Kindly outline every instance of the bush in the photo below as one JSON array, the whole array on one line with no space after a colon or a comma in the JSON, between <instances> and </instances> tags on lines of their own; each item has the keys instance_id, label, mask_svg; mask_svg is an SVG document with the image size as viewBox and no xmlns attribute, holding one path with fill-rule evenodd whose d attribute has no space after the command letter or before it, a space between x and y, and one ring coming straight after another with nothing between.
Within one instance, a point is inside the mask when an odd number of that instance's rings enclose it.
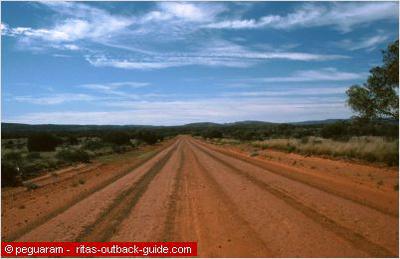
<instances>
[{"instance_id":1,"label":"bush","mask_svg":"<svg viewBox=\"0 0 400 259\"><path fill-rule=\"evenodd\" d=\"M329 124L326 125L322 128L321 133L322 137L327 138L333 138L342 137L346 135L347 133L347 123L343 122L335 122L337 123Z\"/></svg>"},{"instance_id":2,"label":"bush","mask_svg":"<svg viewBox=\"0 0 400 259\"><path fill-rule=\"evenodd\" d=\"M27 159L33 159L31 160L36 159L40 159L41 157L40 153L38 152L29 152L26 156Z\"/></svg>"},{"instance_id":3,"label":"bush","mask_svg":"<svg viewBox=\"0 0 400 259\"><path fill-rule=\"evenodd\" d=\"M104 147L104 143L100 140L90 140L86 142L83 147L86 149L94 151L95 150L97 150L103 147Z\"/></svg>"},{"instance_id":4,"label":"bush","mask_svg":"<svg viewBox=\"0 0 400 259\"><path fill-rule=\"evenodd\" d=\"M21 167L21 171L24 177L24 178L28 176L33 176L39 172L43 171L47 169L48 169L48 165L46 162L42 161L35 161L37 162L29 163L24 163Z\"/></svg>"},{"instance_id":5,"label":"bush","mask_svg":"<svg viewBox=\"0 0 400 259\"><path fill-rule=\"evenodd\" d=\"M140 131L139 133L138 131L136 138L146 143L147 144L152 145L156 143L157 143L157 141L162 139L162 137L152 132L148 131Z\"/></svg>"},{"instance_id":6,"label":"bush","mask_svg":"<svg viewBox=\"0 0 400 259\"><path fill-rule=\"evenodd\" d=\"M44 151L42 152L50 151L54 151L57 146L62 142L59 138L51 134L47 133L39 133L41 134L36 134L28 137L27 146L27 147L30 152L37 151Z\"/></svg>"},{"instance_id":7,"label":"bush","mask_svg":"<svg viewBox=\"0 0 400 259\"><path fill-rule=\"evenodd\" d=\"M120 145L129 144L130 142L130 137L128 133L119 131L113 131L115 132L111 132L105 135L103 138L104 141L113 144Z\"/></svg>"},{"instance_id":8,"label":"bush","mask_svg":"<svg viewBox=\"0 0 400 259\"><path fill-rule=\"evenodd\" d=\"M113 152L118 153L124 153L128 151L128 147L126 146L116 146L116 145L112 147L113 151Z\"/></svg>"},{"instance_id":9,"label":"bush","mask_svg":"<svg viewBox=\"0 0 400 259\"><path fill-rule=\"evenodd\" d=\"M73 136L69 136L66 141L67 144L70 145L78 145L79 143L79 141L77 137Z\"/></svg>"},{"instance_id":10,"label":"bush","mask_svg":"<svg viewBox=\"0 0 400 259\"><path fill-rule=\"evenodd\" d=\"M254 157L259 155L260 154L256 151L252 152L252 154L251 152L250 157Z\"/></svg>"},{"instance_id":11,"label":"bush","mask_svg":"<svg viewBox=\"0 0 400 259\"><path fill-rule=\"evenodd\" d=\"M25 184L26 188L29 190L34 190L40 187L36 184L31 182L29 182Z\"/></svg>"},{"instance_id":12,"label":"bush","mask_svg":"<svg viewBox=\"0 0 400 259\"><path fill-rule=\"evenodd\" d=\"M9 149L14 148L14 144L15 145L13 141L14 140L10 140L8 141L4 141L3 145L4 145L5 148L11 148Z\"/></svg>"},{"instance_id":13,"label":"bush","mask_svg":"<svg viewBox=\"0 0 400 259\"><path fill-rule=\"evenodd\" d=\"M209 129L205 131L202 135L204 138L222 138L223 136L223 135L221 131L216 129Z\"/></svg>"},{"instance_id":14,"label":"bush","mask_svg":"<svg viewBox=\"0 0 400 259\"><path fill-rule=\"evenodd\" d=\"M56 157L61 160L67 162L82 162L86 163L90 162L90 154L85 151L81 149L77 150L74 150L64 149L58 152L57 151Z\"/></svg>"},{"instance_id":15,"label":"bush","mask_svg":"<svg viewBox=\"0 0 400 259\"><path fill-rule=\"evenodd\" d=\"M22 157L21 153L20 152L16 152L12 151L13 152L8 152L3 155L2 159L6 161L10 161L17 162L21 161Z\"/></svg>"},{"instance_id":16,"label":"bush","mask_svg":"<svg viewBox=\"0 0 400 259\"><path fill-rule=\"evenodd\" d=\"M287 151L287 152L291 153L295 151L296 149L296 147L289 144L288 144L286 149Z\"/></svg>"},{"instance_id":17,"label":"bush","mask_svg":"<svg viewBox=\"0 0 400 259\"><path fill-rule=\"evenodd\" d=\"M1 165L1 186L4 187L9 186L13 186L11 187L17 186L21 184L21 182L19 178L19 171L18 171L16 166L10 163L6 162L3 161Z\"/></svg>"}]
</instances>

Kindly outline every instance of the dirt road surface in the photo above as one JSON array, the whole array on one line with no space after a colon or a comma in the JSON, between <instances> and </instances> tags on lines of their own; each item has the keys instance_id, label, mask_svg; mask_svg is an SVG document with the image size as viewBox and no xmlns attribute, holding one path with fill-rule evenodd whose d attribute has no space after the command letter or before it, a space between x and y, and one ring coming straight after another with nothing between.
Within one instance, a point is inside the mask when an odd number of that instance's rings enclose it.
<instances>
[{"instance_id":1,"label":"dirt road surface","mask_svg":"<svg viewBox=\"0 0 400 259\"><path fill-rule=\"evenodd\" d=\"M86 183L75 188L68 202L55 202L63 193L68 196L62 186L48 185L17 197L3 197L3 240L30 241L198 241L198 255L204 257L398 257L398 192L371 188L357 184L344 177L298 170L291 167L253 158L211 145L187 136L180 136L164 146L146 160L137 161L135 165L117 174L112 174L117 168L109 168L110 176L88 178Z\"/></svg>"}]
</instances>

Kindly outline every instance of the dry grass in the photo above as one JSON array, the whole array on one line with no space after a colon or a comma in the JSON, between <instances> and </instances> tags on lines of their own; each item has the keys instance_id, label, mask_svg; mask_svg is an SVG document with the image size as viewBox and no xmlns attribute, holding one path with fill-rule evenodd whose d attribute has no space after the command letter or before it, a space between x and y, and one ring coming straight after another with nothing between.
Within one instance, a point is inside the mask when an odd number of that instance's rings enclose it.
<instances>
[{"instance_id":1,"label":"dry grass","mask_svg":"<svg viewBox=\"0 0 400 259\"><path fill-rule=\"evenodd\" d=\"M398 140L387 140L381 137L353 137L347 141L338 141L314 137L307 137L309 138L295 139L273 139L261 141L255 141L251 143L254 147L265 149L266 148L272 148L282 150L288 152L294 152L309 155L327 155L336 157L355 158L365 160L372 162L382 162L391 165L398 165Z\"/></svg>"}]
</instances>

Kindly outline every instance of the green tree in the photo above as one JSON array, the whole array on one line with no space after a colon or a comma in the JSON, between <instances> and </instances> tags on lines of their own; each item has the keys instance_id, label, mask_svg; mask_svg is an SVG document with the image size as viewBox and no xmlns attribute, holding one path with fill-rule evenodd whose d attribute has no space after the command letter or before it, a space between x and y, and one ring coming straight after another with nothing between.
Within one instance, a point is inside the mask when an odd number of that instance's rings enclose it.
<instances>
[{"instance_id":1,"label":"green tree","mask_svg":"<svg viewBox=\"0 0 400 259\"><path fill-rule=\"evenodd\" d=\"M57 146L62 143L61 139L49 133L38 133L32 135L28 137L27 145L28 151L32 152L49 151L54 151Z\"/></svg>"},{"instance_id":2,"label":"green tree","mask_svg":"<svg viewBox=\"0 0 400 259\"><path fill-rule=\"evenodd\" d=\"M398 99L399 81L399 60L398 58L399 52L398 48L399 42L398 40L389 45L386 51L383 51L383 65L372 68L366 83L362 86L356 85L351 86L346 92L348 96L347 104L363 118L369 119L384 118L394 119L398 120L399 116L399 103Z\"/></svg>"}]
</instances>

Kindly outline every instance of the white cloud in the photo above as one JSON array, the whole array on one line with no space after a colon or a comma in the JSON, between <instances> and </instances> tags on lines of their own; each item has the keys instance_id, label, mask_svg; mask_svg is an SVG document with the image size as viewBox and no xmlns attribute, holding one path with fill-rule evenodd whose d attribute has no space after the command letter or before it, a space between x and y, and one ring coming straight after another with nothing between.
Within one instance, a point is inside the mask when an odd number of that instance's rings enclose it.
<instances>
[{"instance_id":1,"label":"white cloud","mask_svg":"<svg viewBox=\"0 0 400 259\"><path fill-rule=\"evenodd\" d=\"M85 84L81 85L82 87L90 89L107 89L109 90L124 87L134 88L138 88L145 87L150 85L150 83L146 82L138 82L128 81L126 82L116 82L100 84Z\"/></svg>"},{"instance_id":2,"label":"white cloud","mask_svg":"<svg viewBox=\"0 0 400 259\"><path fill-rule=\"evenodd\" d=\"M138 88L145 87L150 85L150 83L144 82L133 82L129 81L127 82L115 82L103 84L86 84L80 85L80 87L92 90L95 90L106 94L119 96L127 98L135 99L139 99L139 95L135 94L127 93L125 91L117 90L120 88Z\"/></svg>"},{"instance_id":3,"label":"white cloud","mask_svg":"<svg viewBox=\"0 0 400 259\"><path fill-rule=\"evenodd\" d=\"M350 40L346 39L341 41L337 43L337 46L341 47L345 49L353 51L356 50L366 49L367 51L371 51L375 49L381 44L389 40L389 35L381 33L378 33L378 34L368 37L363 38L358 41Z\"/></svg>"},{"instance_id":4,"label":"white cloud","mask_svg":"<svg viewBox=\"0 0 400 259\"><path fill-rule=\"evenodd\" d=\"M95 67L110 67L137 70L150 70L195 65L215 67L226 67L245 68L267 60L318 61L327 61L348 58L347 56L330 54L312 53L275 48L265 49L265 47L249 46L245 47L219 38L219 36L211 35L206 41L200 40L193 35L200 31L203 25L217 20L220 14L224 13L227 9L226 5L218 3L161 2L156 4L154 8L144 14L126 15L116 15L90 5L73 2L45 2L44 4L64 17L48 28L31 28L25 27L9 28L4 25L6 35L17 37L21 48L42 51L47 48L52 48L67 51L80 51L86 60ZM258 24L254 19L241 25L249 26ZM263 17L262 22L270 22L275 19ZM169 41L173 41L177 48L171 50ZM122 50L124 58L120 57ZM164 43L167 50L163 49ZM115 52L115 47L120 52Z\"/></svg>"},{"instance_id":5,"label":"white cloud","mask_svg":"<svg viewBox=\"0 0 400 259\"><path fill-rule=\"evenodd\" d=\"M111 58L103 55L86 55L86 60L94 66L101 67L110 67L128 69L146 70L159 69L192 65L198 65L216 67L216 66L225 67L236 67L240 68L252 66L263 61L275 59L301 61L327 61L331 60L344 59L349 57L342 55L319 54L313 53L281 51L266 51L247 47L224 40L214 40L200 44L188 51L178 52L158 53L154 52L146 54L144 53L139 57L129 57L122 59Z\"/></svg>"},{"instance_id":6,"label":"white cloud","mask_svg":"<svg viewBox=\"0 0 400 259\"><path fill-rule=\"evenodd\" d=\"M300 82L323 81L344 81L357 80L365 78L366 74L364 73L343 72L338 70L334 68L327 68L319 70L305 70L297 71L292 74L288 76L282 77L269 77L254 79L254 81L267 82Z\"/></svg>"},{"instance_id":7,"label":"white cloud","mask_svg":"<svg viewBox=\"0 0 400 259\"><path fill-rule=\"evenodd\" d=\"M143 60L127 59L120 60L108 58L104 56L87 56L86 59L91 65L98 67L110 67L128 69L147 70L160 69L172 67L176 67L192 65L214 66L235 67L247 67L255 63L251 61L245 61L231 58L217 57L193 56L189 56L183 55L181 56L172 56L149 57Z\"/></svg>"},{"instance_id":8,"label":"white cloud","mask_svg":"<svg viewBox=\"0 0 400 259\"><path fill-rule=\"evenodd\" d=\"M366 25L375 21L392 19L397 21L398 17L398 3L394 2L375 2L365 3L357 2L355 3L336 3L328 5L314 4L307 3L297 9L293 12L286 15L266 15L257 20L253 19L244 19L224 20L210 23L205 27L219 29L250 29L268 27L278 29L287 29L299 27L307 27L332 26L341 31L346 32L350 31L355 27L361 25Z\"/></svg>"},{"instance_id":9,"label":"white cloud","mask_svg":"<svg viewBox=\"0 0 400 259\"><path fill-rule=\"evenodd\" d=\"M344 94L348 87L323 87L315 88L317 87L312 88L306 87L308 88L285 89L281 90L269 91L256 91L234 92L227 92L222 94L222 96L235 97L268 97L291 96L318 96L331 95Z\"/></svg>"},{"instance_id":10,"label":"white cloud","mask_svg":"<svg viewBox=\"0 0 400 259\"><path fill-rule=\"evenodd\" d=\"M40 105L55 105L64 103L68 102L87 101L92 101L96 99L96 97L90 95L82 94L74 94L66 93L64 94L59 94L37 97L39 96L15 96L13 99L18 102L28 103Z\"/></svg>"},{"instance_id":11,"label":"white cloud","mask_svg":"<svg viewBox=\"0 0 400 259\"><path fill-rule=\"evenodd\" d=\"M20 36L26 39L33 40L39 40L58 43L59 42L72 42L84 39L98 39L104 37L109 37L113 34L130 25L132 22L127 19L115 18L111 16L107 16L94 21L90 20L68 19L59 24L58 24L51 28L47 29L35 29L27 27L22 27L10 28L6 31L6 35L13 36L13 37ZM74 50L78 49L77 45L70 44L66 44L65 47Z\"/></svg>"},{"instance_id":12,"label":"white cloud","mask_svg":"<svg viewBox=\"0 0 400 259\"><path fill-rule=\"evenodd\" d=\"M223 6L218 4L193 3L183 2L162 2L158 4L163 13L170 15L175 18L178 18L190 21L199 22L204 22L209 21L214 19L216 15L217 15L224 10Z\"/></svg>"},{"instance_id":13,"label":"white cloud","mask_svg":"<svg viewBox=\"0 0 400 259\"><path fill-rule=\"evenodd\" d=\"M104 10L84 4L72 2L40 2L54 11L60 14L60 17L68 16L67 18L55 20L54 25L44 28L20 27L10 28L8 25L2 24L2 34L12 37L18 38L18 43L22 49L39 50L43 50L47 48L53 48L73 51L80 50L82 41L86 41L98 43L110 37L114 37L125 30L136 21L132 18L118 15L113 15Z\"/></svg>"}]
</instances>

